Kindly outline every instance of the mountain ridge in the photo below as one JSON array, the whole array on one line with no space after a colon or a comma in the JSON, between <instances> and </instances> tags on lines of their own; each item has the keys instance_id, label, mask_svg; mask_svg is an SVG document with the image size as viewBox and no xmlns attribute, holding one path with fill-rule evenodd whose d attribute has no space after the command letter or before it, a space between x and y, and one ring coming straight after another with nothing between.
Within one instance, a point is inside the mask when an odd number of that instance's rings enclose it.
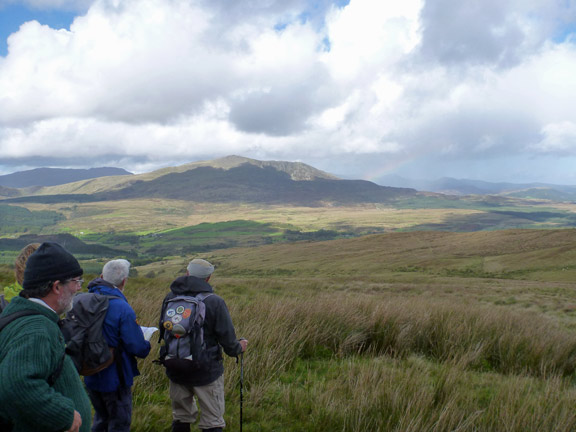
<instances>
[{"instance_id":1,"label":"mountain ridge","mask_svg":"<svg viewBox=\"0 0 576 432\"><path fill-rule=\"evenodd\" d=\"M129 180L114 178L97 179L65 185L61 187L45 188L20 197L5 199L4 202L29 202L44 203L67 202L89 202L151 198L162 198L202 202L236 202L316 206L328 204L385 203L400 197L414 196L417 191L410 189L385 187L365 180L346 180L338 179L304 164L282 163L252 163L248 161L229 168L216 168L207 163L194 164L172 170L163 170L148 176L130 176ZM93 189L88 189L95 184L99 184L98 189L92 193ZM312 178L312 180L296 180L292 178ZM244 161L238 158L234 163ZM48 191L61 192L49 194Z\"/></svg>"},{"instance_id":2,"label":"mountain ridge","mask_svg":"<svg viewBox=\"0 0 576 432\"><path fill-rule=\"evenodd\" d=\"M0 187L15 188L28 188L54 186L68 183L96 178L111 176L128 176L133 174L121 168L107 167L96 167L98 168L80 169L46 168L37 168L29 170L21 171L5 175L0 175Z\"/></svg>"},{"instance_id":3,"label":"mountain ridge","mask_svg":"<svg viewBox=\"0 0 576 432\"><path fill-rule=\"evenodd\" d=\"M530 183L491 182L479 180L463 179L458 179L450 177L445 177L435 180L409 179L394 175L390 175L382 177L378 180L378 184L394 187L404 187L413 188L419 191L427 191L441 194L462 196L463 195L502 195L519 198L546 199L557 201L572 201L576 200L576 186L534 182Z\"/></svg>"}]
</instances>

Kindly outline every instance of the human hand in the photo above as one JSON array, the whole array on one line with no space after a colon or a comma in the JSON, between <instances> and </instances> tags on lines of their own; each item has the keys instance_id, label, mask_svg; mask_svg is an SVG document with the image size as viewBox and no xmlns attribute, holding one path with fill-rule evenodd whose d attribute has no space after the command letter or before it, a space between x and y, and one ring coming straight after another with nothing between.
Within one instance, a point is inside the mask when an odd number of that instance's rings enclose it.
<instances>
[{"instance_id":1,"label":"human hand","mask_svg":"<svg viewBox=\"0 0 576 432\"><path fill-rule=\"evenodd\" d=\"M244 352L246 350L248 342L246 339L242 338L238 340L242 348L242 352Z\"/></svg>"},{"instance_id":2,"label":"human hand","mask_svg":"<svg viewBox=\"0 0 576 432\"><path fill-rule=\"evenodd\" d=\"M74 411L74 418L73 423L70 429L67 431L65 432L79 432L79 430L82 424L82 420L81 416L78 411Z\"/></svg>"}]
</instances>

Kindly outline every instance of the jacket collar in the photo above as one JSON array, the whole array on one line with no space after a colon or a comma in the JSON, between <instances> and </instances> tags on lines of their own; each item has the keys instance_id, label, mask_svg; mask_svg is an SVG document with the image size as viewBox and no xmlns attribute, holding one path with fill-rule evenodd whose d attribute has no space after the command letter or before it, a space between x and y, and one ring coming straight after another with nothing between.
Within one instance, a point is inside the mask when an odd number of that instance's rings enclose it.
<instances>
[{"instance_id":1,"label":"jacket collar","mask_svg":"<svg viewBox=\"0 0 576 432\"><path fill-rule=\"evenodd\" d=\"M214 293L213 289L210 284L203 279L193 276L181 276L172 282L170 289L175 295L190 294L196 294L201 292L206 293Z\"/></svg>"},{"instance_id":2,"label":"jacket collar","mask_svg":"<svg viewBox=\"0 0 576 432\"><path fill-rule=\"evenodd\" d=\"M125 300L127 300L122 291L112 284L100 278L96 278L89 283L88 287L89 293L95 293L104 295L108 295L120 297Z\"/></svg>"}]
</instances>

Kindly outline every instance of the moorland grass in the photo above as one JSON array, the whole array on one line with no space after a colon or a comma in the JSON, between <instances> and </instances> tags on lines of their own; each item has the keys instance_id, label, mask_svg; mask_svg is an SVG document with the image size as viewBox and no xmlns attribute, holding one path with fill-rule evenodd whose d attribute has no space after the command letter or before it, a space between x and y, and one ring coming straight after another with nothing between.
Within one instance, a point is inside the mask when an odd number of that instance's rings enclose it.
<instances>
[{"instance_id":1,"label":"moorland grass","mask_svg":"<svg viewBox=\"0 0 576 432\"><path fill-rule=\"evenodd\" d=\"M493 278L489 275L444 273L440 271L449 261L452 267L485 262L485 257L504 257L529 279L533 274L513 257L541 250L540 268L551 273L570 260L572 231L536 233L513 232L455 235L436 233L406 234L339 241L217 251L205 256L218 266L212 282L217 292L226 299L239 335L250 340L244 359L244 431L269 431L399 431L488 431L576 431L575 403L576 319L569 306L576 304L575 283ZM166 379L162 367L151 362L157 357L158 345L154 340L151 356L139 362L142 374L135 382L133 432L169 432L171 412ZM172 279L183 272L187 257L178 257L138 268L140 276L154 271L154 277L132 277L125 292L143 326L157 325L160 304ZM234 359L225 358L228 431L239 431L239 368ZM0 267L0 281L11 281L13 276L8 266Z\"/></svg>"},{"instance_id":2,"label":"moorland grass","mask_svg":"<svg viewBox=\"0 0 576 432\"><path fill-rule=\"evenodd\" d=\"M494 307L459 299L455 296L449 300L423 296L409 298L380 292L330 291L323 283L293 279L289 289L280 281L243 278L214 281L217 291L227 299L238 333L250 340L249 351L245 354L244 431L569 431L576 428L576 415L573 410L576 394L573 384L576 349L576 333L533 311L513 311L506 305ZM150 363L155 353L141 363L142 374L135 386L135 431L168 431L170 412L166 381L161 367ZM153 325L157 319L157 309L170 279L132 279L127 294L144 325ZM233 359L226 358L227 420L231 431L238 431L239 409L238 366Z\"/></svg>"}]
</instances>

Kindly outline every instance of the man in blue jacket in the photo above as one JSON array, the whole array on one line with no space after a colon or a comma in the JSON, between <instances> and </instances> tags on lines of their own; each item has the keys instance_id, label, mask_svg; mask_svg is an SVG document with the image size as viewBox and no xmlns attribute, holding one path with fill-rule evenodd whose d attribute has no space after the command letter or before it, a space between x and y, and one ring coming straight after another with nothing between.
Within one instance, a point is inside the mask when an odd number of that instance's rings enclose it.
<instances>
[{"instance_id":1,"label":"man in blue jacket","mask_svg":"<svg viewBox=\"0 0 576 432\"><path fill-rule=\"evenodd\" d=\"M109 367L94 375L86 376L84 380L95 411L92 432L126 432L130 430L132 409L132 392L133 378L139 374L136 357L144 358L149 354L151 347L150 343L146 340L140 327L137 323L135 313L123 294L128 278L130 264L127 260L119 259L106 263L99 278L92 280L88 286L89 292L110 296L109 305L103 326L103 332L109 346L114 348L115 361Z\"/></svg>"}]
</instances>

